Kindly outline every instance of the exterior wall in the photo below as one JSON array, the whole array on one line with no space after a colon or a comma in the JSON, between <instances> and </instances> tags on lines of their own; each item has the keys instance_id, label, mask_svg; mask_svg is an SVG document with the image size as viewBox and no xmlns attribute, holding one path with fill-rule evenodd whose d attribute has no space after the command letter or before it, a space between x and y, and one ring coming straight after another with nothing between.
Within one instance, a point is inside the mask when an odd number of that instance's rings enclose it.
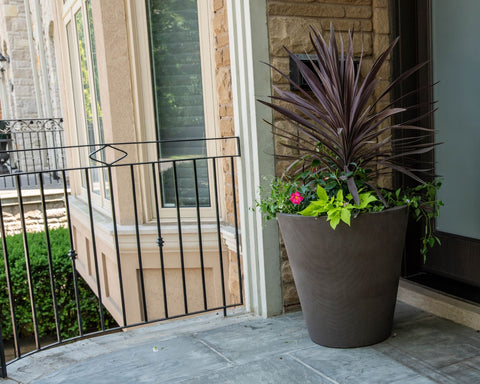
<instances>
[{"instance_id":1,"label":"exterior wall","mask_svg":"<svg viewBox=\"0 0 480 384\"><path fill-rule=\"evenodd\" d=\"M3 119L11 118L34 117L38 117L37 105L34 92L32 92L34 85L32 73L32 65L28 43L27 22L24 1L20 0L3 0L0 5L0 50L3 55L10 58L10 62L3 77L2 82L6 92L7 105L2 107L3 111Z\"/></svg>"},{"instance_id":2,"label":"exterior wall","mask_svg":"<svg viewBox=\"0 0 480 384\"><path fill-rule=\"evenodd\" d=\"M388 9L388 0L268 0L269 36L271 63L285 73L289 73L289 58L283 47L287 47L291 52L300 54L313 52L308 36L310 25L319 28L328 37L331 22L337 32L346 32L350 29L357 31L363 31L364 35L363 47L364 55L363 69L368 68L379 53L387 47L390 41L390 33ZM299 303L291 271L284 247L281 254L284 301L285 310L298 307ZM288 82L277 73L272 71L272 81L275 86L284 89L289 87ZM390 76L390 63L384 66L380 76L385 79L380 82L379 89L386 87ZM357 34L354 47L355 54L360 55L362 47L360 35ZM289 127L281 116L274 113L274 123L285 128ZM281 175L287 163L277 160L276 169L277 176ZM276 154L284 154L286 149L277 142L275 148ZM390 182L388 177L379 181L385 185ZM384 104L377 107L382 108Z\"/></svg>"},{"instance_id":3,"label":"exterior wall","mask_svg":"<svg viewBox=\"0 0 480 384\"><path fill-rule=\"evenodd\" d=\"M2 106L2 119L61 117L61 107L58 84L54 41L53 16L53 2L48 2L37 0L0 0L0 52L9 57L10 61L1 81L5 90L6 106Z\"/></svg>"},{"instance_id":4,"label":"exterior wall","mask_svg":"<svg viewBox=\"0 0 480 384\"><path fill-rule=\"evenodd\" d=\"M235 129L233 119L233 104L232 91L228 25L226 4L225 0L213 0L213 20L212 24L213 28L215 59L215 78L217 98L216 108L220 137L228 137L235 136ZM236 244L230 238L228 230L223 232L228 251L229 267L229 273L228 288L233 301L238 302L239 283ZM231 165L230 161L223 161L224 187L224 203L225 221L228 226L235 226L234 210L233 185L231 181L232 173ZM236 153L235 142L232 140L226 140L222 142L222 152L227 154ZM235 185L238 185L237 179L235 175Z\"/></svg>"},{"instance_id":5,"label":"exterior wall","mask_svg":"<svg viewBox=\"0 0 480 384\"><path fill-rule=\"evenodd\" d=\"M29 0L30 15L35 51L35 56L34 60L37 66L40 88L41 112L39 110L39 115L43 117L62 117L60 97L58 82L56 56L54 37L56 32L53 25L54 11L54 2L50 1L33 0Z\"/></svg>"}]
</instances>

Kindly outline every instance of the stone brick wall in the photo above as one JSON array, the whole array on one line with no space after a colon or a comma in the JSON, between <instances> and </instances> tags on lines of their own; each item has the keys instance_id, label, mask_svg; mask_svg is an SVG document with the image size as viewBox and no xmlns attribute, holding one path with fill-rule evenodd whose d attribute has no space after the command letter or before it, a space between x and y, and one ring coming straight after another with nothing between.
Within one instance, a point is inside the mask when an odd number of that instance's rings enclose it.
<instances>
[{"instance_id":1,"label":"stone brick wall","mask_svg":"<svg viewBox=\"0 0 480 384\"><path fill-rule=\"evenodd\" d=\"M22 232L22 222L19 207L15 197L2 198L2 211L5 230L7 236L17 234ZM39 232L44 231L44 218L41 201L39 195L31 195L24 207L24 215L27 232ZM55 229L61 227L67 227L68 224L64 202L61 197L52 199L46 203L46 211L49 229Z\"/></svg>"},{"instance_id":2,"label":"stone brick wall","mask_svg":"<svg viewBox=\"0 0 480 384\"><path fill-rule=\"evenodd\" d=\"M0 51L5 55L9 55L10 61L2 80L6 93L7 105L3 107L3 118L37 117L35 96L31 62L28 41L26 12L23 0L0 0Z\"/></svg>"},{"instance_id":3,"label":"stone brick wall","mask_svg":"<svg viewBox=\"0 0 480 384\"><path fill-rule=\"evenodd\" d=\"M226 4L226 0L213 0L213 26L215 57L215 77L217 100L218 104L216 107L219 125L220 137L226 137L235 136L235 131L233 117L233 105L229 43L228 22ZM238 294L240 287L238 277L238 256L235 251L236 245L232 242L231 236L224 234L224 240L227 246L228 252L228 287L232 302L239 302ZM224 194L226 215L225 220L229 225L234 226L234 212L233 185L231 181L232 172L230 160L223 161L224 184L225 192ZM222 143L222 153L227 154L232 154L236 153L235 140L224 140ZM237 178L234 185L238 185Z\"/></svg>"},{"instance_id":4,"label":"stone brick wall","mask_svg":"<svg viewBox=\"0 0 480 384\"><path fill-rule=\"evenodd\" d=\"M37 2L33 0L28 1L28 9L25 9L25 0L0 0L0 51L11 59L2 80L6 95L6 105L2 106L3 110L2 119L10 119L56 117L62 117L56 65L55 48L53 38L53 18L54 14L53 1L38 1L41 25L37 26L36 11ZM30 24L32 32L32 38L30 42L27 25ZM31 46L33 50L33 59L30 50Z\"/></svg>"},{"instance_id":5,"label":"stone brick wall","mask_svg":"<svg viewBox=\"0 0 480 384\"><path fill-rule=\"evenodd\" d=\"M233 118L233 106L231 82L231 73L229 47L228 25L226 5L225 0L213 0L213 24L215 59L215 77L218 105L217 105L220 136L223 137L234 136L235 132ZM231 179L231 165L229 161L225 161L223 165L223 171L225 175L225 187L226 221L233 226L234 223L233 210L233 193ZM222 151L226 154L232 154L236 152L234 140L225 140L222 144Z\"/></svg>"},{"instance_id":6,"label":"stone brick wall","mask_svg":"<svg viewBox=\"0 0 480 384\"><path fill-rule=\"evenodd\" d=\"M279 68L285 73L289 73L289 58L283 47L285 46L294 53L312 53L312 48L308 36L310 25L320 29L328 36L331 22L337 32L343 33L351 29L358 31L362 30L364 34L363 46L364 56L363 69L368 68L372 64L375 57L388 46L390 39L390 32L388 8L388 0L268 0L268 21L270 52L270 60L273 65ZM299 303L288 260L282 245L282 270L284 301L285 310L298 307ZM272 78L273 84L282 89L288 89L288 82L278 74L272 71ZM380 83L380 89L386 87L390 74L390 63L387 63L380 74L383 79ZM288 125L278 114L274 114L274 123L284 128L289 129ZM354 51L358 56L363 48L358 34L354 46ZM279 159L276 164L276 174L280 175L287 164ZM277 143L275 149L277 154L285 153L285 149ZM380 180L384 184L389 184L389 177ZM379 109L385 105L378 105Z\"/></svg>"}]
</instances>

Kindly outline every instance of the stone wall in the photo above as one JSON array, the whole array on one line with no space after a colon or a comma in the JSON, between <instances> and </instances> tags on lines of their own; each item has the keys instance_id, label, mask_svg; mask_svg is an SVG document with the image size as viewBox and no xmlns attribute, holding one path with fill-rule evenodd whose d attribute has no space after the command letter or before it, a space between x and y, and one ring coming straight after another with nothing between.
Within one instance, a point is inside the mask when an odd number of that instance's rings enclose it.
<instances>
[{"instance_id":1,"label":"stone wall","mask_svg":"<svg viewBox=\"0 0 480 384\"><path fill-rule=\"evenodd\" d=\"M225 137L234 136L235 132L233 120L233 104L231 84L231 73L229 47L229 39L227 13L225 0L213 0L213 24L215 59L215 79L218 105L217 105L220 136ZM230 225L234 224L233 215L233 193L231 179L231 166L229 161L224 161L223 169L225 176L226 220ZM232 154L236 152L235 143L233 140L224 140L222 149L224 154Z\"/></svg>"},{"instance_id":2,"label":"stone wall","mask_svg":"<svg viewBox=\"0 0 480 384\"><path fill-rule=\"evenodd\" d=\"M215 57L215 76L217 103L219 131L221 137L228 137L235 136L235 131L233 117L233 105L229 43L228 22L226 4L226 0L213 0L213 18L212 22L213 26ZM238 256L235 250L237 245L232 241L232 235L223 233L224 238L228 251L229 269L228 274L229 278L227 283L232 302L239 302L238 294L240 287L240 283L238 277ZM230 226L235 226L234 212L233 185L231 181L232 172L230 160L223 161L224 186L225 190L224 196L225 202L225 221ZM222 143L222 153L227 154L233 154L237 151L235 147L236 143L234 140L224 140ZM239 184L235 176L235 185Z\"/></svg>"},{"instance_id":3,"label":"stone wall","mask_svg":"<svg viewBox=\"0 0 480 384\"><path fill-rule=\"evenodd\" d=\"M26 12L23 0L0 0L0 51L4 56L8 56L10 61L3 76L1 81L5 91L7 105L2 106L2 119L12 118L33 117L37 117L37 110L32 72L32 65L29 48L28 40Z\"/></svg>"},{"instance_id":4,"label":"stone wall","mask_svg":"<svg viewBox=\"0 0 480 384\"><path fill-rule=\"evenodd\" d=\"M269 38L271 63L285 73L289 73L289 58L282 46L287 47L291 52L300 54L313 52L308 36L309 27L313 26L323 31L325 36L329 36L330 22L336 31L345 34L350 29L357 31L363 31L364 37L363 44L364 56L363 69L368 68L372 64L375 57L388 46L390 39L388 0L268 0L268 18ZM282 245L282 270L284 301L285 310L298 307L299 302L285 250ZM272 71L272 80L274 85L282 89L288 89L289 85L287 81L278 74ZM380 74L382 78L379 89L386 87L390 74L390 64L389 61ZM274 114L274 123L289 130L288 124L278 114ZM359 55L362 49L361 38L357 35L354 47L354 54ZM276 175L281 175L287 163L278 160L276 164ZM276 154L283 154L287 150L277 142L275 148ZM382 179L382 183L388 185L389 177ZM378 105L379 109L385 105Z\"/></svg>"},{"instance_id":5,"label":"stone wall","mask_svg":"<svg viewBox=\"0 0 480 384\"><path fill-rule=\"evenodd\" d=\"M2 77L0 86L4 88L5 98L2 103L2 119L12 119L54 117L62 117L56 64L53 23L53 1L28 0L28 9L25 9L25 0L0 0L0 52L9 57L10 61L5 72Z\"/></svg>"},{"instance_id":6,"label":"stone wall","mask_svg":"<svg viewBox=\"0 0 480 384\"><path fill-rule=\"evenodd\" d=\"M28 193L24 198L24 216L27 232L39 232L44 231L44 218L40 195L38 193ZM5 231L7 236L17 234L22 232L22 223L17 196L2 196L2 212ZM61 227L67 227L67 217L63 197L63 193L50 193L46 194L46 212L48 225L50 229L55 229Z\"/></svg>"}]
</instances>

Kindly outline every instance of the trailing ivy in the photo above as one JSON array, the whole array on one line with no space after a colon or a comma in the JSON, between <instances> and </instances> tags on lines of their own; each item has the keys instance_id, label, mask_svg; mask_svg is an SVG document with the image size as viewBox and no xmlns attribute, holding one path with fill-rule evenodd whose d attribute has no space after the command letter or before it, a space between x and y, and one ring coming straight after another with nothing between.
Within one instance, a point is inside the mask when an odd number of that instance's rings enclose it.
<instances>
[{"instance_id":1,"label":"trailing ivy","mask_svg":"<svg viewBox=\"0 0 480 384\"><path fill-rule=\"evenodd\" d=\"M72 265L69 254L70 244L67 229L61 228L49 231L51 250L52 262L61 334L63 339L73 337L79 334ZM27 240L30 259L35 305L40 337L48 335L55 335L56 331L48 262L45 232L27 234ZM16 318L19 336L26 337L34 334L34 324L32 316L23 239L22 234L6 237ZM98 301L95 295L84 280L78 275L79 300L82 317L83 332L88 332L100 329L100 322ZM0 306L1 322L3 338L7 340L13 337L13 333L3 253L3 248L0 252ZM110 314L104 310L107 328L116 325Z\"/></svg>"}]
</instances>

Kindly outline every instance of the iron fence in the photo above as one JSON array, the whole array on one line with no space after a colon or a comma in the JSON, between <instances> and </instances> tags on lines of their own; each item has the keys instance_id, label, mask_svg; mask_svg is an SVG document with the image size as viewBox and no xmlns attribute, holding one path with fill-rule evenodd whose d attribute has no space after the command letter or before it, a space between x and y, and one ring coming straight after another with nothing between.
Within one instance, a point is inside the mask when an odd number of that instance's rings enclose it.
<instances>
[{"instance_id":1,"label":"iron fence","mask_svg":"<svg viewBox=\"0 0 480 384\"><path fill-rule=\"evenodd\" d=\"M54 170L66 168L66 160L64 148L64 131L62 118L45 118L43 119L22 119L0 120L0 174L10 174L21 173L25 175L23 185L35 187L38 185L38 180L33 173L39 171ZM0 189L14 189L13 177L3 177ZM61 184L59 174L51 171L48 175L47 182L52 185Z\"/></svg>"},{"instance_id":2,"label":"iron fence","mask_svg":"<svg viewBox=\"0 0 480 384\"><path fill-rule=\"evenodd\" d=\"M12 330L7 339L0 320L0 351L1 377L6 377L8 364L32 353L70 341L149 323L212 311L222 311L226 317L228 308L243 305L243 294L236 192L236 160L240 155L238 137L216 139L195 139L205 142L205 154L150 161L128 161L128 153L143 154L157 153L159 147L168 141L154 142L103 144L93 146L60 147L55 149L72 152L72 158L89 149L88 166L39 170L0 176L12 178L16 193L16 215L0 193L0 229L3 258L3 275L0 269L0 290L8 293L8 300L0 301L3 324ZM54 171L63 190L63 207L65 211L68 248L60 257L69 259L68 270L73 286L69 297L65 297L65 288L55 275L56 249L51 240L51 216L45 196L45 181ZM36 249L27 235L31 224L25 203L24 181L28 175L37 178L41 207L42 245L48 278L37 276L32 262ZM5 220L13 215L19 219L25 266L20 276L12 273L12 264ZM97 329L86 328L79 286L83 280L95 294ZM19 316L28 315L28 327L33 333L33 346L28 351L24 349ZM53 341L44 342L40 332L45 318L54 323ZM14 295L15 279L21 279L28 288L28 294L20 300ZM49 306L41 305L38 300L41 290L50 296ZM67 306L74 319L72 324L65 324L63 312ZM76 334L65 336L65 329L71 329L75 324ZM106 318L111 315L117 324L107 323ZM233 153L222 153L229 147ZM186 143L193 140L173 140ZM12 358L5 356L8 349Z\"/></svg>"}]
</instances>

